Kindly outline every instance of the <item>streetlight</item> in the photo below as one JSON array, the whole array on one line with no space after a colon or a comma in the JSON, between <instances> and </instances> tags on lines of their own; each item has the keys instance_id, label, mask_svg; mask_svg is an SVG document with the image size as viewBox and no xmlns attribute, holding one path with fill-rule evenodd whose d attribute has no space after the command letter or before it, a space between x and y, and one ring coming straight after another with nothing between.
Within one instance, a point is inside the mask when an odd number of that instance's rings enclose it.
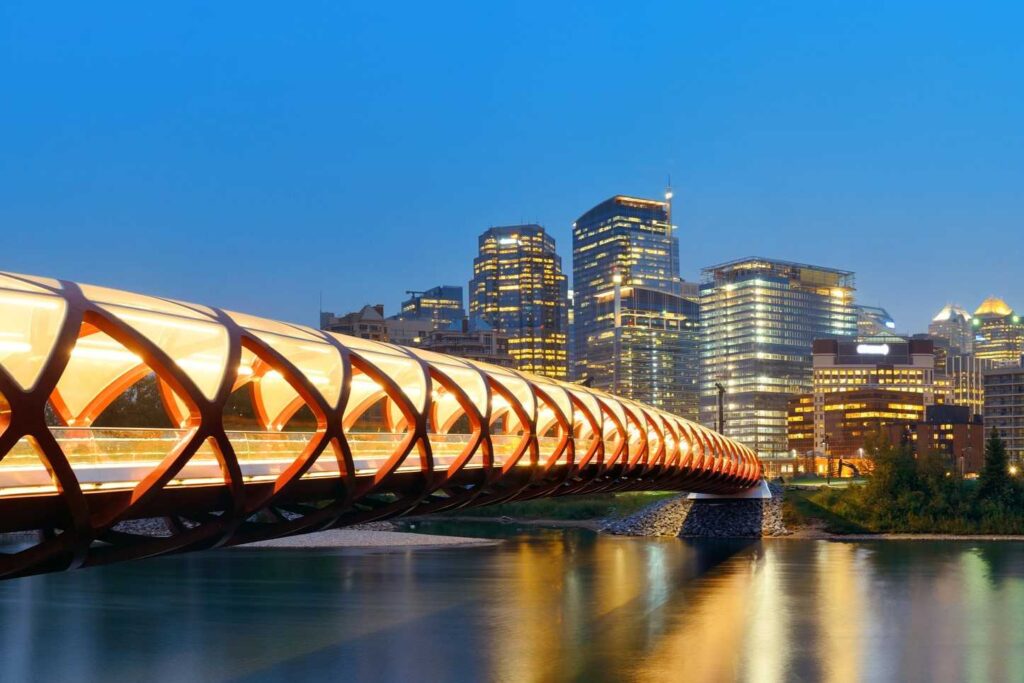
<instances>
[{"instance_id":1,"label":"streetlight","mask_svg":"<svg viewBox=\"0 0 1024 683\"><path fill-rule=\"evenodd\" d=\"M621 372L620 368L621 358L621 339L622 331L621 326L622 322L621 309L621 288L623 281L623 275L617 270L613 272L612 280L613 282L613 330L614 334L613 343L613 392L617 394L620 393L620 386Z\"/></svg>"},{"instance_id":2,"label":"streetlight","mask_svg":"<svg viewBox=\"0 0 1024 683\"><path fill-rule=\"evenodd\" d=\"M717 431L724 436L725 430L724 403L724 397L726 393L726 389L721 382L715 382L715 386L717 391Z\"/></svg>"},{"instance_id":3,"label":"streetlight","mask_svg":"<svg viewBox=\"0 0 1024 683\"><path fill-rule=\"evenodd\" d=\"M823 441L827 464L827 470L826 475L827 485L830 486L831 482L832 455L830 449L830 435L825 434Z\"/></svg>"}]
</instances>

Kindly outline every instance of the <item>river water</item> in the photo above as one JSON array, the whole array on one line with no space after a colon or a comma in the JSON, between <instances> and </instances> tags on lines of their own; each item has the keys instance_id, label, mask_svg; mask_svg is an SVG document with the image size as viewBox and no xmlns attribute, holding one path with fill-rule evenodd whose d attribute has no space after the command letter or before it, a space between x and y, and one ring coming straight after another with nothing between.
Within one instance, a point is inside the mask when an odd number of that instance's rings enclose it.
<instances>
[{"instance_id":1,"label":"river water","mask_svg":"<svg viewBox=\"0 0 1024 683\"><path fill-rule=\"evenodd\" d=\"M1024 680L1024 544L1011 542L914 541L834 542L784 539L759 542L700 542L599 537L587 531L528 529L492 524L446 526L442 523L426 530L506 537L502 545L424 550L220 550L0 583L0 681L510 681L957 681Z\"/></svg>"}]
</instances>

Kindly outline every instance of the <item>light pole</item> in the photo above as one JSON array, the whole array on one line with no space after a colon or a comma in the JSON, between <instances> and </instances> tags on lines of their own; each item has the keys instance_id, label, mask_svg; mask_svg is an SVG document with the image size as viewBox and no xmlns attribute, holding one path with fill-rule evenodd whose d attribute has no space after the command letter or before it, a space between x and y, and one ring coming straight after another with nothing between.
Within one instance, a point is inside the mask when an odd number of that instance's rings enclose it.
<instances>
[{"instance_id":1,"label":"light pole","mask_svg":"<svg viewBox=\"0 0 1024 683\"><path fill-rule=\"evenodd\" d=\"M831 479L832 457L830 449L830 438L828 434L825 434L823 441L827 464L827 469L826 473L827 485L831 486Z\"/></svg>"},{"instance_id":2,"label":"light pole","mask_svg":"<svg viewBox=\"0 0 1024 683\"><path fill-rule=\"evenodd\" d=\"M727 389L720 383L716 381L715 386L718 392L717 399L717 429L718 433L724 435L725 420L724 411L724 397Z\"/></svg>"},{"instance_id":3,"label":"light pole","mask_svg":"<svg viewBox=\"0 0 1024 683\"><path fill-rule=\"evenodd\" d=\"M613 353L613 382L614 392L617 396L620 392L621 336L621 287L623 279L622 274L617 271L613 274L613 319L614 330Z\"/></svg>"}]
</instances>

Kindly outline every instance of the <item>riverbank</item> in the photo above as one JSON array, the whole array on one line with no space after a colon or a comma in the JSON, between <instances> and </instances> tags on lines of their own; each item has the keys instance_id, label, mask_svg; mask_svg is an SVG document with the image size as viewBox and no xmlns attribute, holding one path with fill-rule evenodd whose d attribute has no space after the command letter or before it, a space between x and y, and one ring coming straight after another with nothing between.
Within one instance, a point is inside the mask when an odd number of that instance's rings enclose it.
<instances>
[{"instance_id":1,"label":"riverbank","mask_svg":"<svg viewBox=\"0 0 1024 683\"><path fill-rule=\"evenodd\" d=\"M434 535L385 530L346 529L342 528L293 536L236 546L242 549L298 549L369 548L381 550L395 550L496 545L502 541L494 539Z\"/></svg>"},{"instance_id":2,"label":"riverbank","mask_svg":"<svg viewBox=\"0 0 1024 683\"><path fill-rule=\"evenodd\" d=\"M443 520L447 522L478 523L486 523L553 528L579 528L594 531L599 531L610 521L606 518L600 517L584 519L537 518L526 516L521 517L503 516L485 516L459 515L457 516L431 517L413 517L405 518L398 524L415 524L421 521L434 521Z\"/></svg>"},{"instance_id":3,"label":"riverbank","mask_svg":"<svg viewBox=\"0 0 1024 683\"><path fill-rule=\"evenodd\" d=\"M860 541L885 540L957 541L1024 541L1024 534L916 532L896 532L872 531L826 507L819 498L823 487L787 487L784 493L783 514L786 525L790 533L781 538L800 540Z\"/></svg>"}]
</instances>

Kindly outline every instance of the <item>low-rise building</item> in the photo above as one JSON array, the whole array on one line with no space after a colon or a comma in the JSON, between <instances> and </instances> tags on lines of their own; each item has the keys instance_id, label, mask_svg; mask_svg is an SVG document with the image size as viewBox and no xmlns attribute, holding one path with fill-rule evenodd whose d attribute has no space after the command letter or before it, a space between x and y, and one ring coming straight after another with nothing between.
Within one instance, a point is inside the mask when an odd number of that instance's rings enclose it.
<instances>
[{"instance_id":1,"label":"low-rise building","mask_svg":"<svg viewBox=\"0 0 1024 683\"><path fill-rule=\"evenodd\" d=\"M320 325L321 329L351 336L378 341L388 341L387 327L384 318L384 308L382 304L362 306L361 310L338 316L331 312L320 312Z\"/></svg>"},{"instance_id":2,"label":"low-rise building","mask_svg":"<svg viewBox=\"0 0 1024 683\"><path fill-rule=\"evenodd\" d=\"M515 360L509 353L509 337L494 330L480 320L472 322L468 319L463 319L457 327L430 331L416 346L435 352L511 368L516 366Z\"/></svg>"},{"instance_id":3,"label":"low-rise building","mask_svg":"<svg viewBox=\"0 0 1024 683\"><path fill-rule=\"evenodd\" d=\"M824 476L856 476L871 471L873 464L867 451L872 436L886 436L893 425L900 429L924 421L926 408L921 393L875 388L863 388L820 395L805 394L792 397L789 406L789 442L793 457L800 458L800 470ZM808 427L809 412L817 418ZM822 434L821 438L814 438L815 431Z\"/></svg>"},{"instance_id":4,"label":"low-rise building","mask_svg":"<svg viewBox=\"0 0 1024 683\"><path fill-rule=\"evenodd\" d=\"M462 318L444 327L438 328L436 316L410 317L398 316L385 318L383 305L365 306L358 311L341 316L330 313L321 313L321 328L328 331L384 342L419 348L452 355L505 367L515 367L514 360L509 351L509 337L495 330L482 320Z\"/></svg>"},{"instance_id":5,"label":"low-rise building","mask_svg":"<svg viewBox=\"0 0 1024 683\"><path fill-rule=\"evenodd\" d=\"M944 455L950 472L969 477L977 476L983 466L985 430L981 415L974 414L968 406L943 405L927 406L923 421L910 424L893 424L888 427L889 439L894 443L904 443L910 445L916 454L930 452Z\"/></svg>"}]
</instances>

